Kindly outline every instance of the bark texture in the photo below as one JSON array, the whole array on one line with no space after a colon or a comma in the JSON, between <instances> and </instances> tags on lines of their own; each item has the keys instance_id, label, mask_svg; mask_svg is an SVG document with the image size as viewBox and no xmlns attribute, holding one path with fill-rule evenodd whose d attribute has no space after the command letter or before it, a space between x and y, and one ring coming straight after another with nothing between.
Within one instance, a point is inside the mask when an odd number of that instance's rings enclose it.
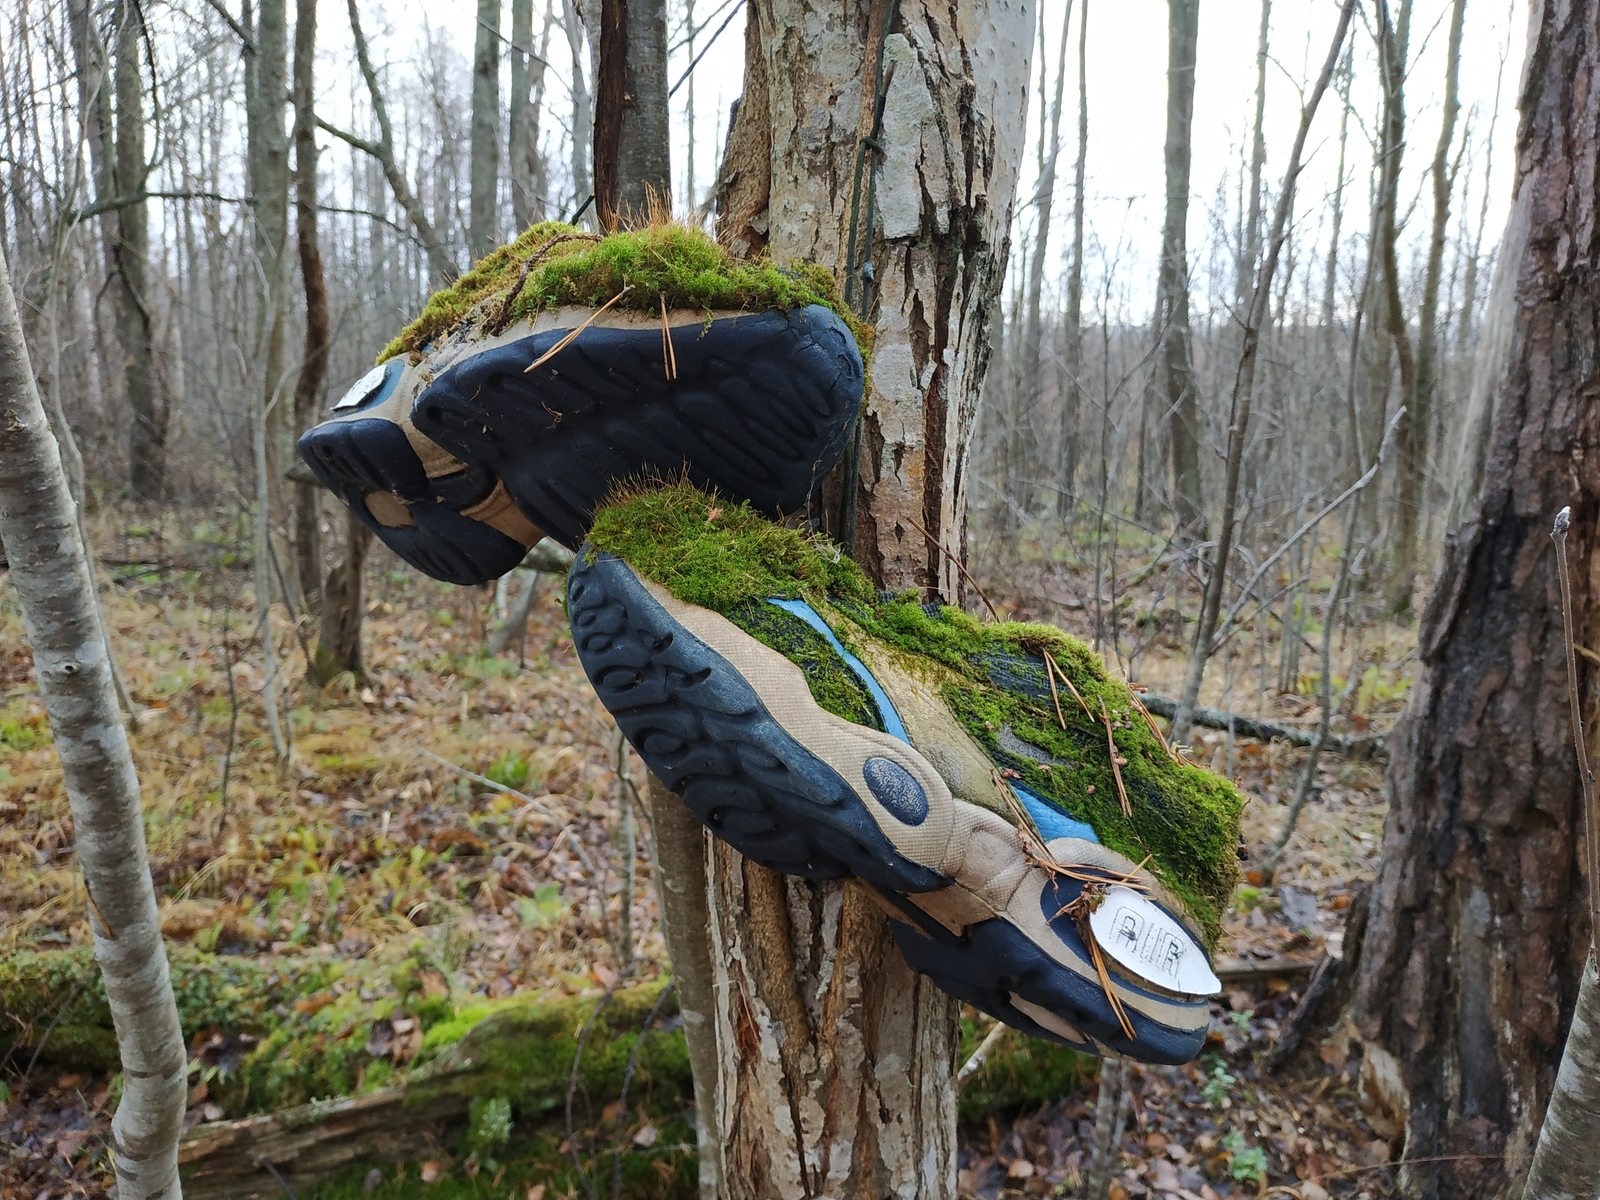
<instances>
[{"instance_id":1,"label":"bark texture","mask_svg":"<svg viewBox=\"0 0 1600 1200\"><path fill-rule=\"evenodd\" d=\"M1395 557L1388 604L1393 612L1409 612L1417 573L1421 567L1418 523L1426 486L1432 413L1438 380L1438 320L1445 245L1455 173L1450 160L1459 108L1459 69L1466 0L1453 0L1446 52L1446 72L1440 132L1430 170L1433 204L1432 223L1418 323L1417 349L1411 390L1404 400L1408 411L1400 465Z\"/></svg>"},{"instance_id":2,"label":"bark texture","mask_svg":"<svg viewBox=\"0 0 1600 1200\"><path fill-rule=\"evenodd\" d=\"M498 214L498 184L500 153L499 126L499 57L501 0L478 0L471 110L471 154L469 208L469 252L474 261L499 245Z\"/></svg>"},{"instance_id":3,"label":"bark texture","mask_svg":"<svg viewBox=\"0 0 1600 1200\"><path fill-rule=\"evenodd\" d=\"M319 238L316 127L314 108L313 73L316 36L316 0L297 0L294 42L293 84L297 243L305 301L304 351L295 389L293 410L296 438L315 423L325 381L330 335L330 314ZM315 607L321 601L316 588L321 576L320 531L320 499L323 489L313 483L299 483L295 492L295 543L297 574L308 606Z\"/></svg>"},{"instance_id":4,"label":"bark texture","mask_svg":"<svg viewBox=\"0 0 1600 1200\"><path fill-rule=\"evenodd\" d=\"M373 538L371 530L347 512L344 516L345 545L342 559L329 570L323 585L318 643L312 662L312 674L318 684L325 685L338 675L347 672L359 679L364 677L361 635L363 610L363 576L365 560Z\"/></svg>"},{"instance_id":5,"label":"bark texture","mask_svg":"<svg viewBox=\"0 0 1600 1200\"><path fill-rule=\"evenodd\" d=\"M123 1066L124 1092L112 1123L121 1200L179 1197L177 1147L186 1100L186 1053L160 935L154 889L147 861L138 782L118 707L90 569L55 442L35 387L5 263L0 259L0 538L4 541L72 811L76 850L90 904L96 958L103 972Z\"/></svg>"},{"instance_id":6,"label":"bark texture","mask_svg":"<svg viewBox=\"0 0 1600 1200\"><path fill-rule=\"evenodd\" d=\"M1600 633L1594 581L1596 527L1600 517L1600 405L1596 404L1600 325L1592 265L1600 251L1600 91L1600 9L1568 0L1538 0L1533 9L1520 111L1516 193L1481 345L1461 460L1472 469L1453 507L1440 582L1421 619L1418 650L1424 666L1403 723L1391 741L1391 806L1355 1005L1363 1033L1399 1059L1409 1096L1407 1196L1477 1197L1519 1193L1548 1097L1589 942L1581 875L1582 801L1571 742L1558 582L1548 530L1555 513L1570 502L1575 640L1593 645ZM1584 684L1586 710L1595 700L1593 671Z\"/></svg>"},{"instance_id":7,"label":"bark texture","mask_svg":"<svg viewBox=\"0 0 1600 1200\"><path fill-rule=\"evenodd\" d=\"M1179 528L1203 541L1205 524L1199 461L1199 405L1194 389L1189 313L1186 238L1190 185L1194 80L1198 36L1199 0L1169 0L1168 73L1165 155L1165 216L1158 274L1156 323L1161 343L1160 363L1165 383L1166 422L1173 480L1172 502Z\"/></svg>"},{"instance_id":8,"label":"bark texture","mask_svg":"<svg viewBox=\"0 0 1600 1200\"><path fill-rule=\"evenodd\" d=\"M1522 1200L1586 1200L1600 1194L1600 1111L1600 986L1595 957L1591 955L1585 970L1552 1097Z\"/></svg>"},{"instance_id":9,"label":"bark texture","mask_svg":"<svg viewBox=\"0 0 1600 1200\"><path fill-rule=\"evenodd\" d=\"M1034 12L1030 2L950 6L903 0L891 26L889 2L824 4L812 0L752 0L746 78L717 193L724 240L747 255L766 248L780 264L806 258L844 271L853 214L876 280L859 305L875 328L856 502L856 555L883 586L958 598L958 568L938 547L963 553L966 457L1008 245L1006 241L1023 142ZM857 884L815 884L776 875L714 843L707 868L718 1084L715 1105L724 1193L735 1200L801 1197L952 1197L956 1191L954 1062L958 1005L905 967L877 901ZM882 57L882 157L865 156L863 186L852 188L858 141L873 131Z\"/></svg>"},{"instance_id":10,"label":"bark texture","mask_svg":"<svg viewBox=\"0 0 1600 1200\"><path fill-rule=\"evenodd\" d=\"M132 414L129 451L130 483L136 496L147 499L159 499L164 488L164 452L167 422L165 408L158 394L152 346L153 323L148 304L148 268L149 248L147 204L143 200L122 205L117 211L115 259L120 286L118 334L124 361L126 395ZM116 101L115 180L118 196L132 196L144 192L146 171L141 59L145 31L141 7L128 1L118 10L114 75Z\"/></svg>"},{"instance_id":11,"label":"bark texture","mask_svg":"<svg viewBox=\"0 0 1600 1200\"><path fill-rule=\"evenodd\" d=\"M656 206L670 207L672 193L669 152L666 10L664 0L597 0L600 6L599 67L596 80L594 154L596 210L603 229L647 220Z\"/></svg>"}]
</instances>

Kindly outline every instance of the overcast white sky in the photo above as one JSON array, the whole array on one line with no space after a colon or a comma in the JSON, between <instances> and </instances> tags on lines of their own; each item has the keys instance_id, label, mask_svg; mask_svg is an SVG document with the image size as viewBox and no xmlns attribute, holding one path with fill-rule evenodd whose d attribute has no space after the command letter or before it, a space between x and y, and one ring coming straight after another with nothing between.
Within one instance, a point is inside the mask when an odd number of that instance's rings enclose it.
<instances>
[{"instance_id":1,"label":"overcast white sky","mask_svg":"<svg viewBox=\"0 0 1600 1200\"><path fill-rule=\"evenodd\" d=\"M1147 306L1161 214L1166 78L1166 0L1090 0L1088 57L1090 270L1114 257L1132 309ZM1252 115L1259 0L1202 0L1196 86L1190 237L1192 269L1199 270L1222 188L1231 212ZM1468 0L1461 72L1461 132L1472 130L1462 169L1469 173L1467 201L1456 206L1475 229L1485 185L1485 149L1499 91L1485 246L1496 243L1509 197L1516 91L1522 60L1527 0ZM1272 11L1266 118L1268 207L1275 193L1299 117L1300 91L1320 67L1338 14L1337 0L1275 0ZM1416 202L1407 237L1414 246L1428 222L1432 199L1426 173L1437 137L1450 0L1414 0L1411 61L1407 81L1408 134L1401 210ZM694 71L695 132L694 179L701 197L713 177L730 106L741 88L744 16L740 11ZM464 66L471 60L476 0L365 0L369 34L397 69L416 53L426 24L453 41ZM1378 101L1371 29L1359 14L1344 236L1364 234L1370 142ZM1339 103L1330 90L1308 144L1309 165L1301 181L1302 232L1325 242L1327 202L1336 176ZM344 3L326 0L320 12L325 53L349 62ZM687 181L687 87L674 96L674 172L682 205ZM1030 138L1017 218L1029 229L1034 219L1023 203L1033 192L1040 53L1036 48ZM1075 0L1068 65L1065 162L1075 153L1076 39L1082 0ZM553 69L546 111L566 109L567 46L555 30L548 55ZM1044 0L1044 60L1053 74L1068 0ZM1053 246L1063 245L1071 199L1069 166L1060 173ZM695 0L695 24L720 25L732 0ZM682 42L685 0L670 0L672 42ZM671 78L677 79L690 60L682 45L672 55Z\"/></svg>"}]
</instances>

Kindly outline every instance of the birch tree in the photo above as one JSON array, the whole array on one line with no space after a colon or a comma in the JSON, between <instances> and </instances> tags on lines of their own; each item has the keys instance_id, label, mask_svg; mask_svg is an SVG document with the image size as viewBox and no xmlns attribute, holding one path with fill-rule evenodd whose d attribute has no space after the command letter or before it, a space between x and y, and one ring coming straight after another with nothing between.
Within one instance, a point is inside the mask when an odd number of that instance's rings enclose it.
<instances>
[{"instance_id":1,"label":"birch tree","mask_svg":"<svg viewBox=\"0 0 1600 1200\"><path fill-rule=\"evenodd\" d=\"M0 257L0 532L21 606L39 687L63 770L90 916L95 956L102 970L123 1064L123 1093L112 1123L119 1200L179 1198L177 1147L187 1095L187 1058L159 928L155 893L147 860L138 781L120 716L92 576L58 450L37 391L22 334L7 265Z\"/></svg>"}]
</instances>

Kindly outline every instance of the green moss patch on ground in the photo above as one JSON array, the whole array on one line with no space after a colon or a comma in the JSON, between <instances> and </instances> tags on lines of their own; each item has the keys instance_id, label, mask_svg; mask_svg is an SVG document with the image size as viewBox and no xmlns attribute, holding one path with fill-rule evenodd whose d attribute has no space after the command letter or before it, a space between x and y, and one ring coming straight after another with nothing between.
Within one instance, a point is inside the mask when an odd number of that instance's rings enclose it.
<instances>
[{"instance_id":1,"label":"green moss patch on ground","mask_svg":"<svg viewBox=\"0 0 1600 1200\"><path fill-rule=\"evenodd\" d=\"M557 221L532 225L514 241L491 252L451 286L434 293L421 314L379 355L379 363L402 353L421 351L465 321L497 318L528 261L536 260L511 307L510 320L529 320L542 311L568 306L599 308L630 287L616 307L657 315L663 309L757 311L820 304L833 310L849 323L865 358L868 332L841 301L833 277L825 268L809 264L780 268L767 259L736 260L704 231L674 224L656 224L599 238Z\"/></svg>"},{"instance_id":2,"label":"green moss patch on ground","mask_svg":"<svg viewBox=\"0 0 1600 1200\"><path fill-rule=\"evenodd\" d=\"M829 620L847 647L866 635L902 653L906 669L930 672L955 716L1009 776L1093 828L1104 845L1149 867L1187 909L1209 944L1215 945L1229 897L1238 881L1237 849L1243 796L1231 782L1171 755L1140 712L1129 685L1109 675L1100 658L1081 641L1051 626L1005 622L986 625L951 607L931 613L911 593L879 604L864 573L828 541L777 525L747 507L724 504L685 483L626 493L598 513L590 539L685 601L723 613L806 669L809 685L820 705L850 719L860 704L840 679L849 672L834 653L820 660L812 647L775 633L776 617L755 618L752 605L765 598L804 598ZM1112 760L1112 738L1132 816L1124 815ZM1046 654L1079 694L1058 682L1052 694Z\"/></svg>"},{"instance_id":3,"label":"green moss patch on ground","mask_svg":"<svg viewBox=\"0 0 1600 1200\"><path fill-rule=\"evenodd\" d=\"M981 1127L991 1119L1031 1112L1087 1090L1098 1075L1099 1060L1059 1044L1032 1038L1012 1030L992 1048L979 1069L960 1088L957 1108L962 1123ZM972 1018L962 1018L957 1062L966 1062L992 1026L980 1026Z\"/></svg>"}]
</instances>

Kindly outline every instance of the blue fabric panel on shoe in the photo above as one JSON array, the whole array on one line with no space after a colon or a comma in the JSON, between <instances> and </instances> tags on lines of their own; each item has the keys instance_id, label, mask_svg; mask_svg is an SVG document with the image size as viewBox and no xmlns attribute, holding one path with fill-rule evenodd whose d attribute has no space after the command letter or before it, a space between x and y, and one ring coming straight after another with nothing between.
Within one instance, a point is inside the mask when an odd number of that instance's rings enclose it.
<instances>
[{"instance_id":1,"label":"blue fabric panel on shoe","mask_svg":"<svg viewBox=\"0 0 1600 1200\"><path fill-rule=\"evenodd\" d=\"M1012 788L1027 810L1039 832L1046 842L1062 837L1072 837L1087 840L1098 844L1099 840L1091 826L1064 813L1029 789L1013 782Z\"/></svg>"},{"instance_id":2,"label":"blue fabric panel on shoe","mask_svg":"<svg viewBox=\"0 0 1600 1200\"><path fill-rule=\"evenodd\" d=\"M802 619L824 636L871 694L878 707L886 732L907 744L911 744L904 726L888 696L863 663L846 649L825 621L804 600L769 598L767 602Z\"/></svg>"},{"instance_id":3,"label":"blue fabric panel on shoe","mask_svg":"<svg viewBox=\"0 0 1600 1200\"><path fill-rule=\"evenodd\" d=\"M870 757L863 764L864 779L877 801L902 823L913 826L920 825L926 819L929 809L926 793L918 781L900 765L885 757Z\"/></svg>"}]
</instances>

